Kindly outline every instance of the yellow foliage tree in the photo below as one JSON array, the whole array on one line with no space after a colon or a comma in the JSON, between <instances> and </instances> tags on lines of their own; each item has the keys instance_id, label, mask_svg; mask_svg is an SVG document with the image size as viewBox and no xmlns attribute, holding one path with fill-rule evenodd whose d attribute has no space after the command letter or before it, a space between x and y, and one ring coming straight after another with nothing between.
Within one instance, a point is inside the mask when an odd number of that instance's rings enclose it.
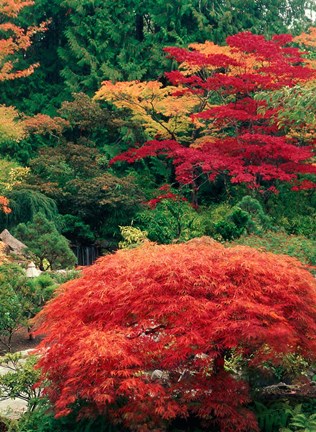
<instances>
[{"instance_id":1,"label":"yellow foliage tree","mask_svg":"<svg viewBox=\"0 0 316 432\"><path fill-rule=\"evenodd\" d=\"M25 129L22 122L19 119L19 115L17 111L14 107L8 107L0 104L0 145L9 141L19 141L25 137L26 135Z\"/></svg>"},{"instance_id":2,"label":"yellow foliage tree","mask_svg":"<svg viewBox=\"0 0 316 432\"><path fill-rule=\"evenodd\" d=\"M150 138L157 136L162 139L179 139L182 133L186 134L192 123L189 114L201 103L201 99L197 95L179 94L176 98L174 93L180 89L173 86L164 86L158 81L141 82L137 81L111 83L111 81L104 81L100 90L95 94L95 99L106 100L112 103L119 109L128 109L132 114L132 120L143 127Z\"/></svg>"}]
</instances>

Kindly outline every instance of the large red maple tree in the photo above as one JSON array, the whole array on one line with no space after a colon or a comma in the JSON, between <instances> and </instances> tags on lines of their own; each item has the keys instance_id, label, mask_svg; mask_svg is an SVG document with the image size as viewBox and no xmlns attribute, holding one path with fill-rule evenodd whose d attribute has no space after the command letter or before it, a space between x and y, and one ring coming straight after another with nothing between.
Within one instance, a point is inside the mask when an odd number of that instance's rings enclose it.
<instances>
[{"instance_id":1,"label":"large red maple tree","mask_svg":"<svg viewBox=\"0 0 316 432\"><path fill-rule=\"evenodd\" d=\"M171 160L175 167L177 182L190 185L195 192L207 177L211 182L221 176L233 183L245 183L249 188L274 191L276 181L290 182L295 189L315 188L316 183L303 177L307 174L316 174L316 168L312 163L314 140L305 143L286 134L286 127L280 125L278 113L282 106L268 109L265 102L256 98L257 93L270 92L315 80L316 72L304 57L304 53L292 45L291 35L276 35L270 41L261 36L245 32L227 38L227 46L221 47L209 42L202 44L193 44L186 48L171 47L164 50L178 65L179 69L165 74L170 86L164 86L159 82L139 83L118 83L104 82L96 97L110 102L118 107L132 111L132 119L142 126L151 139L143 145L135 145L126 152L116 157L112 162L119 161L131 162L148 157L163 157Z\"/></svg>"},{"instance_id":2,"label":"large red maple tree","mask_svg":"<svg viewBox=\"0 0 316 432\"><path fill-rule=\"evenodd\" d=\"M292 258L265 253L246 247L226 248L210 239L196 239L184 244L158 246L150 243L133 250L120 251L113 255L101 258L96 264L84 270L83 276L62 286L56 298L46 305L38 318L42 323L39 331L45 333L39 364L43 372L43 379L49 382L46 392L52 403L58 416L66 415L79 404L83 416L103 415L112 421L138 431L163 431L173 419L194 416L202 419L206 428L215 427L224 432L258 431L255 415L246 407L250 400L247 381L224 366L232 355L245 359L248 367L259 369L267 364L281 365L285 355L296 353L309 360L316 360L316 281L300 262Z\"/></svg>"}]
</instances>

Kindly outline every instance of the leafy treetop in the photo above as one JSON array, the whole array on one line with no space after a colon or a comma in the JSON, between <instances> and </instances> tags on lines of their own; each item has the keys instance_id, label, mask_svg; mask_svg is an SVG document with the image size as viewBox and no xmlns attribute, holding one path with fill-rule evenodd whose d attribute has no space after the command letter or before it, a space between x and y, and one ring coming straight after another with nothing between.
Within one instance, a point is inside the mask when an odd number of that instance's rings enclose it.
<instances>
[{"instance_id":1,"label":"leafy treetop","mask_svg":"<svg viewBox=\"0 0 316 432\"><path fill-rule=\"evenodd\" d=\"M315 279L296 259L260 252L248 247L226 248L211 239L201 238L183 244L163 246L148 244L101 258L97 263L84 271L83 277L65 284L56 296L38 316L42 324L39 331L46 335L39 365L43 371L43 380L48 379L50 383L46 390L58 416L67 415L74 406L81 406L83 416L102 415L138 431L163 431L175 417L186 417L191 414L201 418L209 428L219 426L222 432L258 431L254 415L244 407L250 400L246 382L225 370L225 362L233 353L246 360L245 364L258 370L268 362L280 366L286 354L297 353L310 360L316 359L316 308Z\"/></svg>"}]
</instances>

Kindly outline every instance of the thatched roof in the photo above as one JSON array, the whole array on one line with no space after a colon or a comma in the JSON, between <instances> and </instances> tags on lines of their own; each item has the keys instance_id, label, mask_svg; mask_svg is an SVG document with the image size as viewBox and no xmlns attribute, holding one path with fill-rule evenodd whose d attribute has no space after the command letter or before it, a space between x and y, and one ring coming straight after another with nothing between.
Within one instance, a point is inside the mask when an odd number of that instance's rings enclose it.
<instances>
[{"instance_id":1,"label":"thatched roof","mask_svg":"<svg viewBox=\"0 0 316 432\"><path fill-rule=\"evenodd\" d=\"M4 229L0 234L0 240L8 246L9 246L10 250L11 251L17 254L23 254L25 249L28 247L23 243L10 234L10 232L6 229Z\"/></svg>"}]
</instances>

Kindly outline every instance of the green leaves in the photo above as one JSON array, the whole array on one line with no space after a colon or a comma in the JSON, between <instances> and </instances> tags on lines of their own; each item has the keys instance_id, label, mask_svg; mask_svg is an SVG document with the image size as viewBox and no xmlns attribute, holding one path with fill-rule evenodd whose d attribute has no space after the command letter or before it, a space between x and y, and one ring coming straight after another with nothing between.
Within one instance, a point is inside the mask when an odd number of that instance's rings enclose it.
<instances>
[{"instance_id":1,"label":"green leaves","mask_svg":"<svg viewBox=\"0 0 316 432\"><path fill-rule=\"evenodd\" d=\"M297 85L291 88L288 86L276 91L267 93L266 92L258 93L255 98L258 100L264 100L267 104L267 108L277 108L281 106L283 108L277 110L278 125L279 129L285 130L288 135L294 138L299 138L302 142L306 142L312 141L315 135L316 125L315 113L316 109L316 82L312 82L307 85Z\"/></svg>"},{"instance_id":2,"label":"green leaves","mask_svg":"<svg viewBox=\"0 0 316 432\"><path fill-rule=\"evenodd\" d=\"M292 417L287 428L280 428L280 432L316 432L316 414L307 414L302 411L302 404L298 404L294 409L290 411Z\"/></svg>"},{"instance_id":3,"label":"green leaves","mask_svg":"<svg viewBox=\"0 0 316 432\"><path fill-rule=\"evenodd\" d=\"M144 241L148 240L147 235L149 234L145 231L142 231L139 229L135 227L129 226L120 226L120 229L121 235L123 239L119 244L119 248L122 249L128 249L133 248L139 246L144 243Z\"/></svg>"},{"instance_id":4,"label":"green leaves","mask_svg":"<svg viewBox=\"0 0 316 432\"><path fill-rule=\"evenodd\" d=\"M146 231L150 240L166 244L176 241L185 241L204 234L204 230L203 221L200 219L198 214L187 201L164 200L157 204L156 208L151 210L145 210L137 214L135 218L135 222L141 229Z\"/></svg>"},{"instance_id":5,"label":"green leaves","mask_svg":"<svg viewBox=\"0 0 316 432\"><path fill-rule=\"evenodd\" d=\"M38 386L35 385L39 378L40 374L40 370L34 367L38 360L36 356L32 355L27 355L20 353L15 353L13 354L9 353L0 358L0 366L7 369L7 373L0 375L0 400L11 398L11 399L18 398L27 402L29 411L33 411L37 405L42 389Z\"/></svg>"},{"instance_id":6,"label":"green leaves","mask_svg":"<svg viewBox=\"0 0 316 432\"><path fill-rule=\"evenodd\" d=\"M48 220L53 220L57 218L58 211L55 201L38 191L26 188L27 187L15 188L5 195L10 199L10 205L13 210L11 214L5 217L0 214L0 220L3 227L9 227L15 226L20 223L25 223L33 220L36 214L40 212L43 213Z\"/></svg>"},{"instance_id":7,"label":"green leaves","mask_svg":"<svg viewBox=\"0 0 316 432\"><path fill-rule=\"evenodd\" d=\"M26 277L24 271L19 265L11 264L0 265L0 345L7 350L11 350L11 342L12 336L19 326L26 323L26 316L24 315L23 304L23 299L19 290L22 285L26 283Z\"/></svg>"},{"instance_id":8,"label":"green leaves","mask_svg":"<svg viewBox=\"0 0 316 432\"><path fill-rule=\"evenodd\" d=\"M13 334L21 327L29 325L29 319L35 316L40 310L46 301L52 297L57 284L49 275L45 274L33 279L27 278L25 272L20 265L14 264L4 264L0 266L0 343L5 350L11 350L11 342Z\"/></svg>"},{"instance_id":9,"label":"green leaves","mask_svg":"<svg viewBox=\"0 0 316 432\"><path fill-rule=\"evenodd\" d=\"M53 269L73 267L76 262L76 258L69 246L67 239L59 233L54 224L46 219L43 213L37 213L34 218L33 221L26 224L19 224L16 229L16 234L29 248L34 255L39 264L40 268L43 269L44 263L48 261L49 268Z\"/></svg>"},{"instance_id":10,"label":"green leaves","mask_svg":"<svg viewBox=\"0 0 316 432\"><path fill-rule=\"evenodd\" d=\"M274 432L282 430L284 429L279 429L286 426L291 416L291 409L288 403L281 402L277 402L266 404L256 401L254 404L254 410L256 414L258 421L260 429L265 432Z\"/></svg>"}]
</instances>

